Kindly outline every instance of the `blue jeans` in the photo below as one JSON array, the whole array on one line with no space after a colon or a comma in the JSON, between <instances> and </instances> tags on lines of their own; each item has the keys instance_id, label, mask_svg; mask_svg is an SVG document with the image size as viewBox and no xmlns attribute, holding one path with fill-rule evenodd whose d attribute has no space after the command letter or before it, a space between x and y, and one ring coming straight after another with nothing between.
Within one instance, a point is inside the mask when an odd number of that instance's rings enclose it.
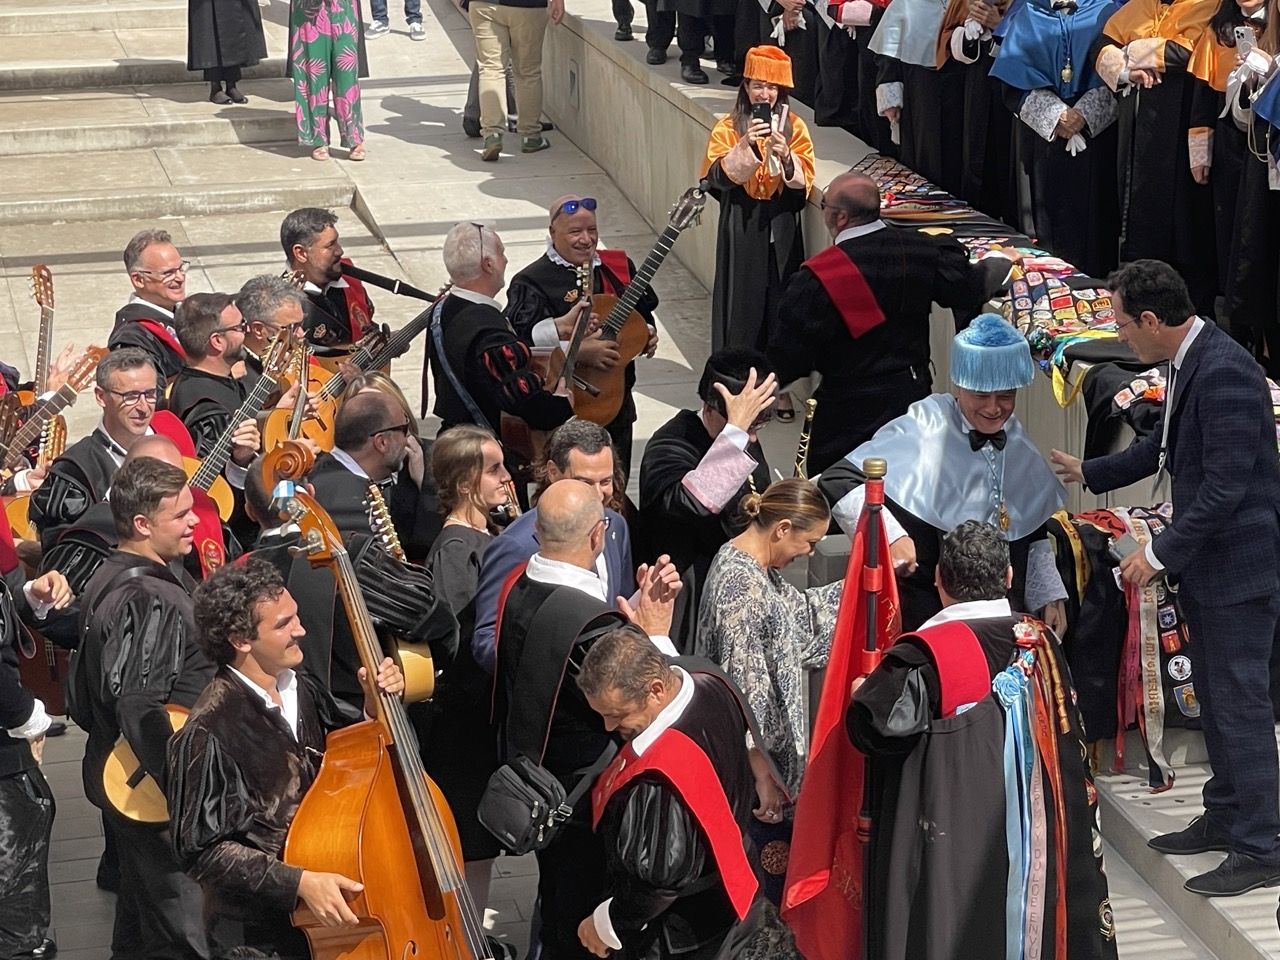
<instances>
[{"instance_id":1,"label":"blue jeans","mask_svg":"<svg viewBox=\"0 0 1280 960\"><path fill-rule=\"evenodd\" d=\"M404 16L407 24L421 23L423 19L421 11L421 0L404 0ZM372 20L386 24L389 20L387 5L387 0L370 0L370 9Z\"/></svg>"}]
</instances>

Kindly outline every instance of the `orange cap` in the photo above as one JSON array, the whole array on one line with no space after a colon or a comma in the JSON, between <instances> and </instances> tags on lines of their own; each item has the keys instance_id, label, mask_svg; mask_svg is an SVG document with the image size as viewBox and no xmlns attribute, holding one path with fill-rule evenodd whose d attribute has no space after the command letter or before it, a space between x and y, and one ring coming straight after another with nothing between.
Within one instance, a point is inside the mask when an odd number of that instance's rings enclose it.
<instances>
[{"instance_id":1,"label":"orange cap","mask_svg":"<svg viewBox=\"0 0 1280 960\"><path fill-rule=\"evenodd\" d=\"M794 87L791 58L779 47L771 45L761 45L751 48L747 53L743 74L744 80L753 79L783 87Z\"/></svg>"}]
</instances>

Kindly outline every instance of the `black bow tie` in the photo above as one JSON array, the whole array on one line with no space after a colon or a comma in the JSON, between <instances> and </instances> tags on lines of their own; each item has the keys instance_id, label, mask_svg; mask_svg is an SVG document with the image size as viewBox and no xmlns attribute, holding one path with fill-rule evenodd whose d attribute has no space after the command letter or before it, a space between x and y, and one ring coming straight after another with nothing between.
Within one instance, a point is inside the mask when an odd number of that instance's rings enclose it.
<instances>
[{"instance_id":1,"label":"black bow tie","mask_svg":"<svg viewBox=\"0 0 1280 960\"><path fill-rule=\"evenodd\" d=\"M1005 447L1007 438L1006 431L1002 429L992 433L986 433L976 430L971 430L968 435L971 450L978 451L986 444L990 444L997 450L1001 450Z\"/></svg>"}]
</instances>

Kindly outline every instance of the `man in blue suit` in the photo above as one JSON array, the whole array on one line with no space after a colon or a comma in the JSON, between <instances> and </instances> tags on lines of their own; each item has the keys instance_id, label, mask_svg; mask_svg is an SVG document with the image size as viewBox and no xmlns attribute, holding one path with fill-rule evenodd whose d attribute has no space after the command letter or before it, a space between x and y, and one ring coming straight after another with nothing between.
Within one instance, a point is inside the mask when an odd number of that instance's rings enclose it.
<instances>
[{"instance_id":1,"label":"man in blue suit","mask_svg":"<svg viewBox=\"0 0 1280 960\"><path fill-rule=\"evenodd\" d=\"M471 640L475 663L492 675L495 667L495 625L500 594L511 573L524 565L539 548L535 527L537 512L536 507L524 513L487 547L484 555L476 597L476 626ZM566 478L579 480L594 487L605 505L613 498L614 452L609 434L604 427L574 417L552 432L547 447L547 484ZM606 598L630 597L636 588L628 527L622 516L605 506L607 523L604 548L597 561L597 571L606 588Z\"/></svg>"},{"instance_id":2,"label":"man in blue suit","mask_svg":"<svg viewBox=\"0 0 1280 960\"><path fill-rule=\"evenodd\" d=\"M1122 266L1108 281L1115 307L1118 336L1144 364L1171 360L1164 413L1152 433L1122 452L1085 462L1056 450L1050 455L1060 476L1102 493L1155 474L1157 486L1172 480L1173 523L1157 540L1123 558L1119 570L1126 581L1142 585L1163 574L1179 584L1179 597L1191 631L1195 686L1212 775L1202 791L1205 813L1181 831L1151 838L1152 848L1171 855L1225 850L1227 857L1218 868L1187 881L1186 889L1207 896L1228 896L1280 882L1280 775L1270 694L1270 663L1280 605L1280 473L1274 414L1264 374L1253 358L1224 331L1195 315L1186 286L1174 269L1161 261L1141 260Z\"/></svg>"}]
</instances>

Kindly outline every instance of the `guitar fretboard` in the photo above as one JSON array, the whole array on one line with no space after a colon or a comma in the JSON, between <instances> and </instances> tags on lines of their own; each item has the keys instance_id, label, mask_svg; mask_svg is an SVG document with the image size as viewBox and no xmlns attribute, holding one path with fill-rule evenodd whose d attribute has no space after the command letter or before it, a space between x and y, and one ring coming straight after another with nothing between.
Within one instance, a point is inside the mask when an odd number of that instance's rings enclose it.
<instances>
[{"instance_id":1,"label":"guitar fretboard","mask_svg":"<svg viewBox=\"0 0 1280 960\"><path fill-rule=\"evenodd\" d=\"M602 326L605 335L615 337L619 333L639 301L650 288L653 277L669 253L681 232L681 228L669 224L664 230L649 253Z\"/></svg>"},{"instance_id":2,"label":"guitar fretboard","mask_svg":"<svg viewBox=\"0 0 1280 960\"><path fill-rule=\"evenodd\" d=\"M211 451L191 478L191 484L207 492L217 477L222 473L231 454L231 439L240 423L248 419L256 417L266 399L277 386L277 374L264 372L246 398L232 416L228 426L216 441Z\"/></svg>"},{"instance_id":3,"label":"guitar fretboard","mask_svg":"<svg viewBox=\"0 0 1280 960\"><path fill-rule=\"evenodd\" d=\"M426 329L430 321L430 316L434 307L434 303L390 337L384 347L376 355L366 347L361 347L351 358L350 362L363 372L372 369L380 368L405 351L414 339ZM342 372L332 375L319 392L319 399L330 399L345 390L348 384Z\"/></svg>"},{"instance_id":4,"label":"guitar fretboard","mask_svg":"<svg viewBox=\"0 0 1280 960\"><path fill-rule=\"evenodd\" d=\"M3 465L5 469L17 469L25 452L40 435L45 425L73 402L79 391L69 382L52 395L36 404L31 416L16 432L4 450Z\"/></svg>"}]
</instances>

